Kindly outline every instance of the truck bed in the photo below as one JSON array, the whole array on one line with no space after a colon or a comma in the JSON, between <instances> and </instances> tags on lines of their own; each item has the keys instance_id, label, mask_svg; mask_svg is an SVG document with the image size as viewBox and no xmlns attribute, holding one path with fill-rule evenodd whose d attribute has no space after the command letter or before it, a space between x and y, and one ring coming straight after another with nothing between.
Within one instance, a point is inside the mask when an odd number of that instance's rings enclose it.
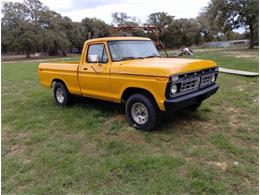
<instances>
[{"instance_id":1,"label":"truck bed","mask_svg":"<svg viewBox=\"0 0 260 195\"><path fill-rule=\"evenodd\" d=\"M58 79L65 83L69 81L70 85L65 85L69 87L68 88L69 92L77 94L80 94L80 88L78 82L78 71L79 61L72 61L68 62L56 62L40 63L38 69L39 76L40 82L43 85L49 88L51 88L52 82Z\"/></svg>"}]
</instances>

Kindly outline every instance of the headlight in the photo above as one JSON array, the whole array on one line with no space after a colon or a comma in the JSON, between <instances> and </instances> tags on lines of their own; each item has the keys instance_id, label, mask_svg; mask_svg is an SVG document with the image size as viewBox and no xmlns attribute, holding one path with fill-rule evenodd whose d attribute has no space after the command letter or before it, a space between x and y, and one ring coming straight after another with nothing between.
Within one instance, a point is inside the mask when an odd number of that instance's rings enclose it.
<instances>
[{"instance_id":1,"label":"headlight","mask_svg":"<svg viewBox=\"0 0 260 195\"><path fill-rule=\"evenodd\" d=\"M170 89L170 95L173 96L176 92L177 94L177 85L173 84Z\"/></svg>"}]
</instances>

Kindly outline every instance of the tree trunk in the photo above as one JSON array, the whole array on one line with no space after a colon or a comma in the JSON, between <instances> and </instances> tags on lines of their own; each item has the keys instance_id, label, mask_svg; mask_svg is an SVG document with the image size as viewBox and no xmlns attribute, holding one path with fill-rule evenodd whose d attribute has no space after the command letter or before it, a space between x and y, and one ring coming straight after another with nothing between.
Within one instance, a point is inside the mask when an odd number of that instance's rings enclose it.
<instances>
[{"instance_id":1,"label":"tree trunk","mask_svg":"<svg viewBox=\"0 0 260 195\"><path fill-rule=\"evenodd\" d=\"M30 51L26 51L26 58L30 58Z\"/></svg>"},{"instance_id":2,"label":"tree trunk","mask_svg":"<svg viewBox=\"0 0 260 195\"><path fill-rule=\"evenodd\" d=\"M250 24L249 26L250 34L249 35L250 39L250 43L249 48L252 49L254 48L254 29L253 24Z\"/></svg>"},{"instance_id":3,"label":"tree trunk","mask_svg":"<svg viewBox=\"0 0 260 195\"><path fill-rule=\"evenodd\" d=\"M65 50L63 48L62 50L62 54L64 57L68 55L67 54Z\"/></svg>"}]
</instances>

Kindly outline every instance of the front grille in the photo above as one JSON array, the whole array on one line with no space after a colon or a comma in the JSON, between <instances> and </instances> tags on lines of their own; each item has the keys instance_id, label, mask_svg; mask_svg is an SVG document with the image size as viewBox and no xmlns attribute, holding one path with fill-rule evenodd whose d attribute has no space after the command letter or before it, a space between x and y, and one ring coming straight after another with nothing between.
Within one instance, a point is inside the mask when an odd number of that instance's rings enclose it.
<instances>
[{"instance_id":1,"label":"front grille","mask_svg":"<svg viewBox=\"0 0 260 195\"><path fill-rule=\"evenodd\" d=\"M182 83L181 81L181 86L180 90L181 92L194 89L197 89L199 85L200 81L200 77L196 77L194 78L188 79L183 81Z\"/></svg>"},{"instance_id":2,"label":"front grille","mask_svg":"<svg viewBox=\"0 0 260 195\"><path fill-rule=\"evenodd\" d=\"M184 95L188 93L196 91L199 89L204 88L213 84L214 83L213 78L213 77L217 77L218 71L216 68L209 68L211 69L206 69L194 72L178 75L178 79L176 81L172 81L177 85L177 93L173 96L179 96Z\"/></svg>"},{"instance_id":3,"label":"front grille","mask_svg":"<svg viewBox=\"0 0 260 195\"><path fill-rule=\"evenodd\" d=\"M208 85L212 83L212 80L214 76L214 74L205 74L207 75L202 75L201 78L201 84L200 85L201 87L204 86Z\"/></svg>"}]
</instances>

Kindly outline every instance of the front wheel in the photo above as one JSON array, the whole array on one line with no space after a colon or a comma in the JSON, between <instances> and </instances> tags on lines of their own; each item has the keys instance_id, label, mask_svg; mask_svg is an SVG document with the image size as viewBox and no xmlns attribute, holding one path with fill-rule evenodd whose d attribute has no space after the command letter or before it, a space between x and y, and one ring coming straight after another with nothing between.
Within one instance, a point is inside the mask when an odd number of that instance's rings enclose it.
<instances>
[{"instance_id":1,"label":"front wheel","mask_svg":"<svg viewBox=\"0 0 260 195\"><path fill-rule=\"evenodd\" d=\"M126 117L130 125L137 129L137 130L148 131L153 129L157 126L158 126L161 120L161 115L159 110L154 100L150 97L146 95L140 94L134 94L128 98L125 107L125 111Z\"/></svg>"}]
</instances>

